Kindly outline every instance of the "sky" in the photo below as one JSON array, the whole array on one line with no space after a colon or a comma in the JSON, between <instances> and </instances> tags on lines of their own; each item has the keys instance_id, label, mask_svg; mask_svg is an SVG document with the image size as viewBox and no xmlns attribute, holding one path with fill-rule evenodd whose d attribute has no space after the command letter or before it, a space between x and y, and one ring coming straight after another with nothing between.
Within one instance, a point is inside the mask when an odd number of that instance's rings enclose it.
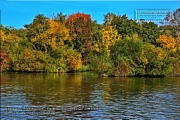
<instances>
[{"instance_id":1,"label":"sky","mask_svg":"<svg viewBox=\"0 0 180 120\"><path fill-rule=\"evenodd\" d=\"M136 13L135 10L150 10L150 11L154 10L162 12L163 10L168 11L166 10L174 11L179 8L180 8L180 3L178 0L174 1L164 1L158 0L148 1L150 0L142 1L138 1L134 0L130 1L116 0L111 0L113 1L108 0L102 1L104 0L87 0L89 1L82 0L78 1L72 0L53 0L55 1L49 0L0 0L0 9L1 14L0 23L4 26L11 26L18 29L22 28L26 24L30 24L33 20L37 14L43 14L48 17L51 18L53 14L56 14L62 12L63 14L70 15L74 13L80 12L88 14L92 15L91 16L92 20L96 20L99 24L103 23L104 17L104 15L110 12L114 13L118 15L122 15L126 14L126 16L130 19L136 19L135 16ZM142 16L140 17L144 17L146 16Z\"/></svg>"}]
</instances>

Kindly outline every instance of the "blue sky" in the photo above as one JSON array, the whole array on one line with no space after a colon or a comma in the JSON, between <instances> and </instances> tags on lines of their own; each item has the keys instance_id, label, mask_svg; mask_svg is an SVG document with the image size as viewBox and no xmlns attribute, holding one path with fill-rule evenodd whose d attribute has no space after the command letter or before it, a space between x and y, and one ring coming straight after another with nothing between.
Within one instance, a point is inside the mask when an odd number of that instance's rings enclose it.
<instances>
[{"instance_id":1,"label":"blue sky","mask_svg":"<svg viewBox=\"0 0 180 120\"><path fill-rule=\"evenodd\" d=\"M103 23L104 15L109 12L113 12L113 13L121 15L126 14L129 18L134 19L134 10L137 9L168 9L172 11L177 10L175 9L180 8L180 2L176 1L134 1L117 1L119 0L111 1L107 1L109 0L103 1L73 1L62 1L58 0L51 2L53 1L42 0L38 1L32 0L15 0L0 0L1 18L1 24L5 26L12 26L16 28L23 28L23 25L31 23L36 15L39 14L43 14L48 17L51 17L52 14L56 14L60 12L67 15L71 15L73 13L81 12L85 13L90 14L93 20L97 20L98 23Z\"/></svg>"}]
</instances>

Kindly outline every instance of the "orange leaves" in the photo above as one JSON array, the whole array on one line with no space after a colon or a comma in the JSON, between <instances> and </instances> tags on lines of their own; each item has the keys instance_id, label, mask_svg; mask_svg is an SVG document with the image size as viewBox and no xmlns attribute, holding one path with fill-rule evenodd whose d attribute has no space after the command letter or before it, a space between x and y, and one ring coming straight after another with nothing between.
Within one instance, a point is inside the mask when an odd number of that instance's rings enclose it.
<instances>
[{"instance_id":1,"label":"orange leaves","mask_svg":"<svg viewBox=\"0 0 180 120\"><path fill-rule=\"evenodd\" d=\"M77 48L75 49L80 49L80 45L82 49L87 43L87 41L92 40L93 34L92 29L92 25L91 18L89 14L79 13L74 14L70 15L66 21L66 25L69 29L70 30L70 34L73 38L73 40L74 40L79 44L75 46Z\"/></svg>"},{"instance_id":2,"label":"orange leaves","mask_svg":"<svg viewBox=\"0 0 180 120\"><path fill-rule=\"evenodd\" d=\"M157 39L157 43L161 44L159 45L166 49L168 49L174 51L175 51L175 48L177 44L176 40L172 37L172 36L162 35Z\"/></svg>"},{"instance_id":3,"label":"orange leaves","mask_svg":"<svg viewBox=\"0 0 180 120\"><path fill-rule=\"evenodd\" d=\"M79 13L78 11L78 13L70 15L66 22L66 23L75 21L75 20L79 18L83 18L85 23L86 22L89 20L91 20L91 16L89 14Z\"/></svg>"},{"instance_id":4,"label":"orange leaves","mask_svg":"<svg viewBox=\"0 0 180 120\"><path fill-rule=\"evenodd\" d=\"M73 48L82 54L82 58L84 63L86 64L87 62L86 63L88 56L88 55L92 49L91 50L92 46L93 30L93 26L90 15L89 14L79 13L75 13L77 14L73 14L68 17L65 23L67 27L70 31L70 36L72 36L72 40Z\"/></svg>"},{"instance_id":5,"label":"orange leaves","mask_svg":"<svg viewBox=\"0 0 180 120\"><path fill-rule=\"evenodd\" d=\"M0 66L0 71L2 71L6 70L10 68L10 58L8 53L4 53L0 48L0 64L1 68Z\"/></svg>"},{"instance_id":6,"label":"orange leaves","mask_svg":"<svg viewBox=\"0 0 180 120\"><path fill-rule=\"evenodd\" d=\"M66 55L67 59L67 64L69 68L69 70L77 70L82 67L81 54L76 52L73 50L69 49L67 52L67 57Z\"/></svg>"},{"instance_id":7,"label":"orange leaves","mask_svg":"<svg viewBox=\"0 0 180 120\"><path fill-rule=\"evenodd\" d=\"M77 70L82 67L82 63L80 57L81 59L80 55L78 56L73 56L72 59L71 58L69 62L68 60L69 64L69 69L72 70Z\"/></svg>"},{"instance_id":8,"label":"orange leaves","mask_svg":"<svg viewBox=\"0 0 180 120\"><path fill-rule=\"evenodd\" d=\"M70 15L66 21L66 24L67 26L70 30L72 35L75 36L78 34L84 34L82 33L89 34L91 33L91 18L89 14L79 13L74 14Z\"/></svg>"}]
</instances>

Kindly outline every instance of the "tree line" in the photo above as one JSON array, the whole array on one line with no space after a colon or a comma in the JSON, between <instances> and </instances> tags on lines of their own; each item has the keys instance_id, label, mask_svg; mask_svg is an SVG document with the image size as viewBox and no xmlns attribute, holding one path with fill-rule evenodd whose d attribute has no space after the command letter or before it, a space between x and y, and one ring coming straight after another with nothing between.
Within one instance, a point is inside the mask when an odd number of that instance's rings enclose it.
<instances>
[{"instance_id":1,"label":"tree line","mask_svg":"<svg viewBox=\"0 0 180 120\"><path fill-rule=\"evenodd\" d=\"M104 17L104 23L98 25L97 21L92 20L90 14L80 13L76 13L68 16L63 14L62 12L49 18L41 14L36 15L32 22L26 25L21 29L16 29L12 27L6 27L2 25L0 27L0 37L1 42L0 57L1 71L37 72L63 72L86 71L94 71L98 73L106 73L113 76L125 76L148 75L172 75L180 73L180 32L179 34L180 26L180 9L177 9L175 12L168 14L160 26L152 22L147 22L143 20L139 21L130 19L125 15L117 15L113 13L107 13Z\"/></svg>"}]
</instances>

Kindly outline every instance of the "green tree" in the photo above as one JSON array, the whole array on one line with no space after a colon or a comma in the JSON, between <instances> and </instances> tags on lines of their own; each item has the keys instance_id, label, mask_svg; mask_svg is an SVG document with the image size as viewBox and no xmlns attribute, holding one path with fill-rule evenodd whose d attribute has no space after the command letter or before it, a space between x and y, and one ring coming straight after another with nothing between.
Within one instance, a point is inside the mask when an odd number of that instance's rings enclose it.
<instances>
[{"instance_id":1,"label":"green tree","mask_svg":"<svg viewBox=\"0 0 180 120\"><path fill-rule=\"evenodd\" d=\"M158 27L155 23L151 22L143 22L141 23L140 24L140 29L138 33L139 37L141 37L143 41L143 42L148 43L150 43L154 45L157 45L156 40L159 36L160 34L160 32Z\"/></svg>"},{"instance_id":2,"label":"green tree","mask_svg":"<svg viewBox=\"0 0 180 120\"><path fill-rule=\"evenodd\" d=\"M64 24L67 16L65 15L61 12L56 15L52 15L52 20L63 23Z\"/></svg>"},{"instance_id":3,"label":"green tree","mask_svg":"<svg viewBox=\"0 0 180 120\"><path fill-rule=\"evenodd\" d=\"M149 43L144 43L136 34L132 36L134 37L126 37L126 39L119 41L114 45L111 48L111 53L110 55L114 65L113 73L117 76L137 75L163 75L167 74L172 73L172 64L171 57L168 57L168 55L165 50L164 50L161 48Z\"/></svg>"},{"instance_id":4,"label":"green tree","mask_svg":"<svg viewBox=\"0 0 180 120\"><path fill-rule=\"evenodd\" d=\"M147 60L147 64L145 66L145 71L146 75L164 75L170 73L172 73L172 68L171 64L172 66L170 59L172 59L168 57L166 52L161 48L159 47L155 47L154 45L150 44L145 44L143 48L145 56Z\"/></svg>"},{"instance_id":5,"label":"green tree","mask_svg":"<svg viewBox=\"0 0 180 120\"><path fill-rule=\"evenodd\" d=\"M117 31L119 32L117 33L121 35L123 39L127 36L131 36L132 38L133 34L134 34L138 33L139 29L138 23L137 23L131 19L127 19L129 18L125 15L121 16L122 15L116 15L112 13L107 13L109 14L105 15L105 24L110 24L111 26L115 26Z\"/></svg>"},{"instance_id":6,"label":"green tree","mask_svg":"<svg viewBox=\"0 0 180 120\"><path fill-rule=\"evenodd\" d=\"M92 45L93 46L92 51L97 51L98 53L100 49L100 45L99 44L102 38L101 31L100 31L102 27L102 25L97 23L97 21L92 21L93 28L93 32Z\"/></svg>"},{"instance_id":7,"label":"green tree","mask_svg":"<svg viewBox=\"0 0 180 120\"><path fill-rule=\"evenodd\" d=\"M39 38L43 38L39 36L41 35L42 36L49 28L48 22L48 18L46 17L42 14L37 14L39 15L36 15L32 23L28 25L23 26L27 29L27 39L32 43L33 47L33 49L38 50L40 50L44 52L48 50L47 49L45 45L47 43L42 39L37 39Z\"/></svg>"},{"instance_id":8,"label":"green tree","mask_svg":"<svg viewBox=\"0 0 180 120\"><path fill-rule=\"evenodd\" d=\"M127 37L124 39L117 42L112 46L111 45L110 54L111 60L113 61L116 73L114 74L116 74L119 72L116 70L120 70L119 73L124 73L122 74L124 75L117 75L119 76L123 76L128 74L131 75L135 75L139 73L144 73L143 66L144 62L146 62L143 58L142 56L143 52L142 53L143 44L142 40L136 35L138 34L134 34L133 37ZM121 70L119 67L122 66L126 66L128 68L124 68L124 70L126 71L121 71L123 68L121 67Z\"/></svg>"},{"instance_id":9,"label":"green tree","mask_svg":"<svg viewBox=\"0 0 180 120\"><path fill-rule=\"evenodd\" d=\"M92 70L98 73L106 73L110 72L110 71L112 67L112 63L108 54L106 50L105 50L100 53L92 52L90 56L90 66L91 70Z\"/></svg>"}]
</instances>

